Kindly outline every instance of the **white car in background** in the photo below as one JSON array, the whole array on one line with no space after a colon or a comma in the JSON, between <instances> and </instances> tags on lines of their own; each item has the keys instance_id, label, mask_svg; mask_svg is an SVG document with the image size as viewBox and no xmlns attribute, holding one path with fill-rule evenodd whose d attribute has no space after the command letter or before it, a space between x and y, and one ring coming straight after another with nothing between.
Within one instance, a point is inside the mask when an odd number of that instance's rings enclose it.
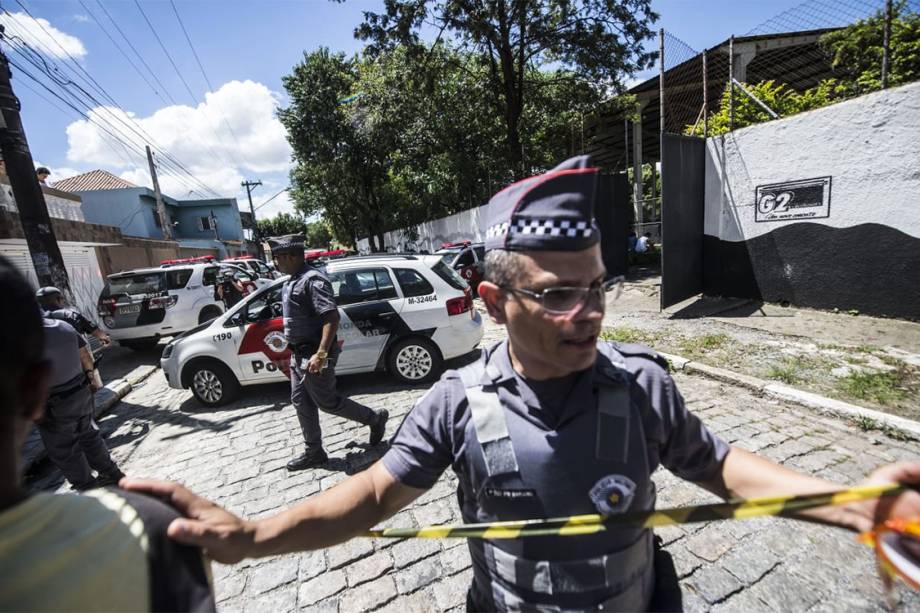
<instances>
[{"instance_id":1,"label":"white car in background","mask_svg":"<svg viewBox=\"0 0 920 613\"><path fill-rule=\"evenodd\" d=\"M467 284L437 256L381 255L331 260L326 266L326 273L331 280L340 315L337 337L342 350L335 368L337 375L387 370L400 381L411 383L429 382L441 374L444 360L464 355L474 350L483 337L482 318L474 307L471 292ZM161 366L170 386L182 389L189 388L202 405L216 406L231 401L243 386L287 380L290 352L284 335L281 302L283 278L250 296L223 315L171 341L162 352Z\"/></svg>"},{"instance_id":2,"label":"white car in background","mask_svg":"<svg viewBox=\"0 0 920 613\"><path fill-rule=\"evenodd\" d=\"M121 345L138 350L149 349L156 345L161 337L177 335L221 315L224 310L223 303L214 297L215 284L225 270L231 270L250 292L274 282L259 277L236 266L208 262L192 264L167 264L160 267L130 270L109 275L97 303L100 327Z\"/></svg>"}]
</instances>

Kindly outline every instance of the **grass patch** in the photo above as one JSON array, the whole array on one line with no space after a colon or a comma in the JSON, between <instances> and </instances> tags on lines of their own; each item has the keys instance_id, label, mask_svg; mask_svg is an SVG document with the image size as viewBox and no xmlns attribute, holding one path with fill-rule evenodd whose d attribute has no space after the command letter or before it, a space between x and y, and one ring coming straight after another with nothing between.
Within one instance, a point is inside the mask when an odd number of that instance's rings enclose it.
<instances>
[{"instance_id":1,"label":"grass patch","mask_svg":"<svg viewBox=\"0 0 920 613\"><path fill-rule=\"evenodd\" d=\"M864 432L873 431L879 431L883 433L887 436L895 440L902 442L906 442L914 440L912 436L898 429L886 424L883 424L872 418L865 416L857 416L851 421L854 425Z\"/></svg>"},{"instance_id":2,"label":"grass patch","mask_svg":"<svg viewBox=\"0 0 920 613\"><path fill-rule=\"evenodd\" d=\"M890 405L904 399L906 395L905 383L906 373L900 370L880 372L853 372L837 382L838 389L851 397L874 401L882 405Z\"/></svg>"},{"instance_id":3,"label":"grass patch","mask_svg":"<svg viewBox=\"0 0 920 613\"><path fill-rule=\"evenodd\" d=\"M626 326L618 326L620 327L605 328L601 331L600 338L603 340L613 341L621 343L633 343L651 346L658 340L658 335L653 333Z\"/></svg>"},{"instance_id":4,"label":"grass patch","mask_svg":"<svg viewBox=\"0 0 920 613\"><path fill-rule=\"evenodd\" d=\"M689 338L685 338L679 341L678 345L681 355L698 356L713 352L724 347L728 343L733 339L724 333L713 333Z\"/></svg>"},{"instance_id":5,"label":"grass patch","mask_svg":"<svg viewBox=\"0 0 920 613\"><path fill-rule=\"evenodd\" d=\"M861 430L865 432L873 430L879 430L881 426L875 419L865 416L859 415L853 419L853 423Z\"/></svg>"},{"instance_id":6,"label":"grass patch","mask_svg":"<svg viewBox=\"0 0 920 613\"><path fill-rule=\"evenodd\" d=\"M787 384L793 384L801 382L802 378L799 373L799 367L794 361L786 360L778 364L772 364L767 371L767 377L771 379L780 381Z\"/></svg>"},{"instance_id":7,"label":"grass patch","mask_svg":"<svg viewBox=\"0 0 920 613\"><path fill-rule=\"evenodd\" d=\"M879 347L872 345L863 344L865 345L860 345L853 348L853 351L860 353L865 353L872 354L881 350Z\"/></svg>"}]
</instances>

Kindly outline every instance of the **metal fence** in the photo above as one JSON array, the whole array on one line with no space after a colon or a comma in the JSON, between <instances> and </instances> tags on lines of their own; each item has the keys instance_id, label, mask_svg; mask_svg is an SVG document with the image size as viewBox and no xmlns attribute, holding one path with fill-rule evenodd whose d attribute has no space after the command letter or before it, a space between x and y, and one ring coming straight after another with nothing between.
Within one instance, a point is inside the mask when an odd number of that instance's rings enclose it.
<instances>
[{"instance_id":1,"label":"metal fence","mask_svg":"<svg viewBox=\"0 0 920 613\"><path fill-rule=\"evenodd\" d=\"M821 107L880 89L920 79L916 46L920 33L920 0L809 0L766 21L741 36L733 36L712 48L697 52L671 32L660 32L659 82L661 118L661 131L707 136Z\"/></svg>"},{"instance_id":2,"label":"metal fence","mask_svg":"<svg viewBox=\"0 0 920 613\"><path fill-rule=\"evenodd\" d=\"M630 88L626 93L603 104L584 123L585 149L599 166L610 172L628 173L637 225L660 219L660 192L657 187L661 132L703 136L712 136L831 104L883 88L920 79L920 57L915 50L920 38L920 0L810 0L779 14L739 36L733 36L699 52L673 32L660 31L658 42L658 74Z\"/></svg>"}]
</instances>

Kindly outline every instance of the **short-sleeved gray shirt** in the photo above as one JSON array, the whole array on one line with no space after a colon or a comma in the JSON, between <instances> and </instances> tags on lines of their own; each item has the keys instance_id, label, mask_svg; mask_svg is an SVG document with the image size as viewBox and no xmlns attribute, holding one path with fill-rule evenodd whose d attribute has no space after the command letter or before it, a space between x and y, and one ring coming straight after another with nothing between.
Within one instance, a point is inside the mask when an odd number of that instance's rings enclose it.
<instances>
[{"instance_id":1,"label":"short-sleeved gray shirt","mask_svg":"<svg viewBox=\"0 0 920 613\"><path fill-rule=\"evenodd\" d=\"M331 282L321 271L306 264L285 283L282 294L282 303L284 318L284 331L289 344L318 346L322 336L323 315L337 308Z\"/></svg>"},{"instance_id":2,"label":"short-sleeved gray shirt","mask_svg":"<svg viewBox=\"0 0 920 613\"><path fill-rule=\"evenodd\" d=\"M85 379L84 371L80 358L80 348L86 345L85 340L71 325L64 321L45 317L43 321L45 339L44 344L44 357L51 365L51 378L52 393L73 387Z\"/></svg>"},{"instance_id":3,"label":"short-sleeved gray shirt","mask_svg":"<svg viewBox=\"0 0 920 613\"><path fill-rule=\"evenodd\" d=\"M624 355L627 370L632 376L630 391L632 402L638 404L642 416L650 473L661 464L677 475L690 481L705 481L717 476L730 447L706 427L699 418L688 412L671 376L649 356ZM393 437L390 449L383 458L384 465L399 482L417 488L430 489L448 466L460 467L466 447L464 437L470 416L464 385L456 371L448 371L416 404ZM577 380L561 413L541 411L540 400L524 379L512 368L506 340L488 349L491 362L498 367L502 380L513 377L523 384L518 386L526 413L522 417L542 429L555 429L555 423L578 411L595 411L592 372L586 370ZM584 445L586 441L564 441L565 445ZM571 386L571 380L565 380L561 384ZM456 471L462 480L464 471Z\"/></svg>"}]
</instances>

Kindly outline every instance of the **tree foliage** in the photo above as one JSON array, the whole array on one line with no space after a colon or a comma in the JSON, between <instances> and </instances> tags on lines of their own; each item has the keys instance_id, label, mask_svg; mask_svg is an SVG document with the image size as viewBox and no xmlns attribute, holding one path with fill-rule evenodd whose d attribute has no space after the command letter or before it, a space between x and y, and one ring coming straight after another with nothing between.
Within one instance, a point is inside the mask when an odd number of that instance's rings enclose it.
<instances>
[{"instance_id":1,"label":"tree foliage","mask_svg":"<svg viewBox=\"0 0 920 613\"><path fill-rule=\"evenodd\" d=\"M428 63L430 52L419 36L423 27L435 27L439 41L446 33L461 52L477 60L486 96L484 100L502 122L504 152L516 177L531 173L534 165L526 163L527 152L523 134L528 97L540 95L540 87L556 86L561 80L584 80L603 90L620 89L621 79L651 65L654 55L645 50L643 43L653 35L649 25L657 19L649 0L510 0L483 2L479 0L385 0L383 13L365 13L365 22L356 29L356 36L368 42L368 53L378 55L401 45L420 67ZM539 70L549 65L554 67L553 80L541 79Z\"/></svg>"},{"instance_id":2,"label":"tree foliage","mask_svg":"<svg viewBox=\"0 0 920 613\"><path fill-rule=\"evenodd\" d=\"M784 84L770 80L743 86L781 117L819 108L849 98L881 89L881 70L883 50L884 11L874 16L854 23L847 27L827 33L820 38L818 44L827 56L834 76L803 92L796 92ZM905 3L898 3L893 10L890 43L889 87L920 80L920 14L905 11ZM734 105L734 128L740 128L773 119L768 113L742 92L736 90ZM721 98L718 110L709 115L709 135L723 134L730 130L730 91L727 86ZM703 136L703 126L701 122L694 126L687 126L685 134Z\"/></svg>"},{"instance_id":3,"label":"tree foliage","mask_svg":"<svg viewBox=\"0 0 920 613\"><path fill-rule=\"evenodd\" d=\"M508 159L502 121L490 104L487 83L488 68L477 55L461 53L443 42L429 48L423 67L407 47L397 47L379 55L350 58L321 49L308 54L283 81L292 103L278 112L294 151L291 198L303 216L321 212L340 241L351 244L357 236L371 236L372 249L383 249L382 233L393 228L405 227L479 205L515 178L513 162ZM521 119L521 142L529 168L539 172L581 149L581 109L598 102L601 92L585 82L560 77L559 73L531 68L528 73L528 95Z\"/></svg>"},{"instance_id":4,"label":"tree foliage","mask_svg":"<svg viewBox=\"0 0 920 613\"><path fill-rule=\"evenodd\" d=\"M259 219L258 224L261 235L266 238L291 234L304 234L308 248L328 248L332 239L332 235L324 220L309 222L299 215L282 212L273 218Z\"/></svg>"}]
</instances>

